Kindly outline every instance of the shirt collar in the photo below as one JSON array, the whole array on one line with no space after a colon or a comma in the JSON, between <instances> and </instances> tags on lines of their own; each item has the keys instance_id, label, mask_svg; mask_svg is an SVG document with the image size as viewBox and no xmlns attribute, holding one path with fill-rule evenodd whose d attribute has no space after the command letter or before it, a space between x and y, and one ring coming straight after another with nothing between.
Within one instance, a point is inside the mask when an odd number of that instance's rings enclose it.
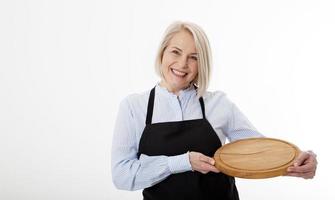
<instances>
[{"instance_id":1,"label":"shirt collar","mask_svg":"<svg viewBox=\"0 0 335 200\"><path fill-rule=\"evenodd\" d=\"M190 85L190 86L180 91L178 97L181 99L185 99L183 98L188 97L194 94L196 95L196 90L193 84ZM168 89L160 85L159 82L158 82L155 87L157 92L165 96L168 96L176 98L178 96L173 93L169 91L168 90Z\"/></svg>"}]
</instances>

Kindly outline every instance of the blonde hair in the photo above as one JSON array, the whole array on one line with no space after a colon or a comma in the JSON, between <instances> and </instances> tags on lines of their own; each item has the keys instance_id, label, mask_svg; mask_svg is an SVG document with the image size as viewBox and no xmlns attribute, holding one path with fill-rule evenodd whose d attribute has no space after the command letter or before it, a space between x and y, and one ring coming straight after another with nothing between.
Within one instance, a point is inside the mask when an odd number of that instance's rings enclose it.
<instances>
[{"instance_id":1,"label":"blonde hair","mask_svg":"<svg viewBox=\"0 0 335 200\"><path fill-rule=\"evenodd\" d=\"M205 33L202 28L197 25L193 23L177 21L169 25L164 34L157 53L155 64L155 69L157 74L162 78L163 76L161 67L163 54L169 42L175 34L181 31L185 30L192 34L195 44L198 55L198 74L195 79L192 83L198 87L197 92L197 97L203 96L207 89L209 85L210 75L211 72L212 58L210 46L208 39Z\"/></svg>"}]
</instances>

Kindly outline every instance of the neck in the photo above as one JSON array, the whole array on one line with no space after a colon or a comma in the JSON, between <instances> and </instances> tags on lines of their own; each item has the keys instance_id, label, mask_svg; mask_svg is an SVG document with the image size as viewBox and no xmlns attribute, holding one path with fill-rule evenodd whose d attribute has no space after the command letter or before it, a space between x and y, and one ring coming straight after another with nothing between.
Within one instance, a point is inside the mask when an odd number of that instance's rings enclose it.
<instances>
[{"instance_id":1,"label":"neck","mask_svg":"<svg viewBox=\"0 0 335 200\"><path fill-rule=\"evenodd\" d=\"M181 90L185 89L185 88L189 87L189 86L182 88L177 88L172 86L168 84L163 80L158 84L161 86L165 88L170 92L178 96Z\"/></svg>"}]
</instances>

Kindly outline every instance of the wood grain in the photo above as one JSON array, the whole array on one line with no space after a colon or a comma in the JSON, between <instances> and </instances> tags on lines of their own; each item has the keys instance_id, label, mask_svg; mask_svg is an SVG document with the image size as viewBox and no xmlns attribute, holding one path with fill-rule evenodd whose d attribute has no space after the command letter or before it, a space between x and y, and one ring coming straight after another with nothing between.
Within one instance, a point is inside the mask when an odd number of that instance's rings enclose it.
<instances>
[{"instance_id":1,"label":"wood grain","mask_svg":"<svg viewBox=\"0 0 335 200\"><path fill-rule=\"evenodd\" d=\"M244 139L229 143L223 146L217 150L214 156L215 162L215 166L222 172L228 175L241 178L256 179L267 178L285 175L288 167L293 164L293 162L300 152L299 148L293 144L285 141L273 138L251 138L247 139Z\"/></svg>"}]
</instances>

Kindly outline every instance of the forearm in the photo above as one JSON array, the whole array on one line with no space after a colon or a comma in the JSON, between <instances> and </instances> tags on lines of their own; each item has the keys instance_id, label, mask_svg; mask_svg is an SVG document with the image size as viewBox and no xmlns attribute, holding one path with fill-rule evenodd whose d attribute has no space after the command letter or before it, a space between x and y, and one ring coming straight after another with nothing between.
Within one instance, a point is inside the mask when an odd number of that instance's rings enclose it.
<instances>
[{"instance_id":1,"label":"forearm","mask_svg":"<svg viewBox=\"0 0 335 200\"><path fill-rule=\"evenodd\" d=\"M118 159L114 160L112 168L112 175L113 181L115 185L118 189L129 190L137 190L146 188L156 184L162 181L170 175L176 173L181 173L192 169L189 160L188 153L175 156L149 156L142 154L139 159Z\"/></svg>"}]
</instances>

